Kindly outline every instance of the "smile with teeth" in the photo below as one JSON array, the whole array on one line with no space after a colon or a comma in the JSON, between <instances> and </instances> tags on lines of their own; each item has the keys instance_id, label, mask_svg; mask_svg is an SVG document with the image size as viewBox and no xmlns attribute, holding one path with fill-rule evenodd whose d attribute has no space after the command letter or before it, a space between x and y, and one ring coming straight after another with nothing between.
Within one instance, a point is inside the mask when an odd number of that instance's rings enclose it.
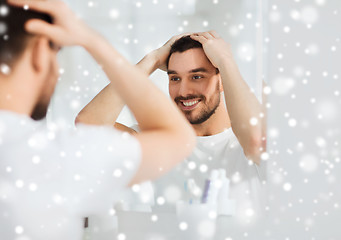
<instances>
[{"instance_id":1,"label":"smile with teeth","mask_svg":"<svg viewBox=\"0 0 341 240\"><path fill-rule=\"evenodd\" d=\"M183 102L182 103L184 106L189 107L194 105L198 103L200 101L196 100L195 101Z\"/></svg>"}]
</instances>

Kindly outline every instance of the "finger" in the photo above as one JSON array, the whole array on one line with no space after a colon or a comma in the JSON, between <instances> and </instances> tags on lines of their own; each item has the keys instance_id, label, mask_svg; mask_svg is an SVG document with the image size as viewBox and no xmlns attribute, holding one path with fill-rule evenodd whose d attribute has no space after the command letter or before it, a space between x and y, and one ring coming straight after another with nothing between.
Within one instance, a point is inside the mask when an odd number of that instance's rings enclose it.
<instances>
[{"instance_id":1,"label":"finger","mask_svg":"<svg viewBox=\"0 0 341 240\"><path fill-rule=\"evenodd\" d=\"M172 40L173 43L181 38L187 36L189 36L193 33L191 32L189 33L188 31L187 33L183 33L175 36L174 38L173 36L173 42Z\"/></svg>"},{"instance_id":2,"label":"finger","mask_svg":"<svg viewBox=\"0 0 341 240\"><path fill-rule=\"evenodd\" d=\"M26 5L29 9L44 13L51 14L51 16L54 12L53 2L51 1L46 1L28 0L8 0L8 3L11 5L18 7L26 7Z\"/></svg>"},{"instance_id":3,"label":"finger","mask_svg":"<svg viewBox=\"0 0 341 240\"><path fill-rule=\"evenodd\" d=\"M209 31L209 35L210 34L215 38L220 38L219 34L215 31L214 30L210 30L212 31Z\"/></svg>"},{"instance_id":4,"label":"finger","mask_svg":"<svg viewBox=\"0 0 341 240\"><path fill-rule=\"evenodd\" d=\"M50 24L42 20L34 19L33 19L26 22L25 27L26 31L27 31L32 34L41 35L45 36L51 40L55 39L54 38L54 36L59 36L60 34L61 29L58 27L52 24Z\"/></svg>"},{"instance_id":5,"label":"finger","mask_svg":"<svg viewBox=\"0 0 341 240\"><path fill-rule=\"evenodd\" d=\"M208 40L205 36L199 35L191 35L190 37L194 40L195 40L201 43L202 44L206 43Z\"/></svg>"},{"instance_id":6,"label":"finger","mask_svg":"<svg viewBox=\"0 0 341 240\"><path fill-rule=\"evenodd\" d=\"M203 36L207 39L213 39L213 37L210 33L206 32L200 32L196 34L199 36Z\"/></svg>"},{"instance_id":7,"label":"finger","mask_svg":"<svg viewBox=\"0 0 341 240\"><path fill-rule=\"evenodd\" d=\"M185 36L191 36L189 35L193 34L193 32L185 32L187 33L183 33L177 36L177 39L179 39Z\"/></svg>"}]
</instances>

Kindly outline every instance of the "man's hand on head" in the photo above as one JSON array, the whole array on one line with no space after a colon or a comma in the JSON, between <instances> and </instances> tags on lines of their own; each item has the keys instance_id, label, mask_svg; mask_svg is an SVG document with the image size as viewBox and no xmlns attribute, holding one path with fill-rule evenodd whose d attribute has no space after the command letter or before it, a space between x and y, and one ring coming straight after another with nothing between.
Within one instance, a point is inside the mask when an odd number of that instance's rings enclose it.
<instances>
[{"instance_id":1,"label":"man's hand on head","mask_svg":"<svg viewBox=\"0 0 341 240\"><path fill-rule=\"evenodd\" d=\"M228 59L233 61L233 56L231 50L230 45L226 42L214 31L211 31L207 32L195 33L190 35L192 39L197 41L201 43L203 46L204 51L206 55L211 62L215 67L219 69L221 65L224 61Z\"/></svg>"},{"instance_id":2,"label":"man's hand on head","mask_svg":"<svg viewBox=\"0 0 341 240\"><path fill-rule=\"evenodd\" d=\"M171 47L174 43L175 42L182 37L191 35L193 33L184 33L182 34L181 34L174 36L167 41L163 46L153 51L152 53L155 58L157 62L157 67L162 70L167 72L167 68L166 64L171 48Z\"/></svg>"},{"instance_id":3,"label":"man's hand on head","mask_svg":"<svg viewBox=\"0 0 341 240\"><path fill-rule=\"evenodd\" d=\"M26 8L39 12L45 13L50 15L53 20L53 25L41 20L33 19L27 22L25 26L26 31L30 33L45 36L51 40L51 41L60 46L66 46L77 45L85 47L87 43L88 36L90 36L91 32L90 28L75 14L71 11L67 5L62 1L56 0L52 1L40 0L8 0L8 3L14 6Z\"/></svg>"}]
</instances>

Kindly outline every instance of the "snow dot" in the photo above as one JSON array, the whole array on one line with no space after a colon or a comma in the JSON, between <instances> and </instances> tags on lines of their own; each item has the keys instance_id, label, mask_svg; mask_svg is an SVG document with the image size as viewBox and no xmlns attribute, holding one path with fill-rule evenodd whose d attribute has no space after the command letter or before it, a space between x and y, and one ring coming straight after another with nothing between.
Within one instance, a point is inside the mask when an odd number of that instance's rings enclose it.
<instances>
[{"instance_id":1,"label":"snow dot","mask_svg":"<svg viewBox=\"0 0 341 240\"><path fill-rule=\"evenodd\" d=\"M113 175L114 177L118 178L122 176L122 170L120 169L116 169L115 171L114 169Z\"/></svg>"},{"instance_id":2,"label":"snow dot","mask_svg":"<svg viewBox=\"0 0 341 240\"><path fill-rule=\"evenodd\" d=\"M9 8L7 6L3 5L1 5L0 8L0 16L4 16L3 17L8 15L9 11Z\"/></svg>"},{"instance_id":3,"label":"snow dot","mask_svg":"<svg viewBox=\"0 0 341 240\"><path fill-rule=\"evenodd\" d=\"M261 155L261 159L265 161L269 159L269 154L267 152L263 152Z\"/></svg>"},{"instance_id":4,"label":"snow dot","mask_svg":"<svg viewBox=\"0 0 341 240\"><path fill-rule=\"evenodd\" d=\"M181 222L179 225L179 229L183 231L187 230L188 228L188 224L185 222Z\"/></svg>"},{"instance_id":5,"label":"snow dot","mask_svg":"<svg viewBox=\"0 0 341 240\"><path fill-rule=\"evenodd\" d=\"M291 18L294 20L299 20L301 16L300 12L296 10L292 10L290 13Z\"/></svg>"},{"instance_id":6,"label":"snow dot","mask_svg":"<svg viewBox=\"0 0 341 240\"><path fill-rule=\"evenodd\" d=\"M89 71L88 70L84 70L83 72L83 76L89 76Z\"/></svg>"},{"instance_id":7,"label":"snow dot","mask_svg":"<svg viewBox=\"0 0 341 240\"><path fill-rule=\"evenodd\" d=\"M16 234L22 234L24 231L23 227L21 226L16 226L15 229Z\"/></svg>"},{"instance_id":8,"label":"snow dot","mask_svg":"<svg viewBox=\"0 0 341 240\"><path fill-rule=\"evenodd\" d=\"M72 109L76 109L80 106L80 102L77 100L72 100L70 103L71 110Z\"/></svg>"},{"instance_id":9,"label":"snow dot","mask_svg":"<svg viewBox=\"0 0 341 240\"><path fill-rule=\"evenodd\" d=\"M110 18L113 19L118 19L120 15L120 14L119 10L115 9L111 9L109 13Z\"/></svg>"},{"instance_id":10,"label":"snow dot","mask_svg":"<svg viewBox=\"0 0 341 240\"><path fill-rule=\"evenodd\" d=\"M33 156L32 161L34 164L39 164L41 160L39 156Z\"/></svg>"},{"instance_id":11,"label":"snow dot","mask_svg":"<svg viewBox=\"0 0 341 240\"><path fill-rule=\"evenodd\" d=\"M251 217L254 216L255 213L253 209L249 208L245 210L245 214L247 217Z\"/></svg>"},{"instance_id":12,"label":"snow dot","mask_svg":"<svg viewBox=\"0 0 341 240\"><path fill-rule=\"evenodd\" d=\"M297 121L295 119L291 118L290 120L289 118L288 125L291 127L295 127L297 125Z\"/></svg>"},{"instance_id":13,"label":"snow dot","mask_svg":"<svg viewBox=\"0 0 341 240\"><path fill-rule=\"evenodd\" d=\"M74 180L76 181L80 181L81 178L79 174L75 174L77 175L74 175Z\"/></svg>"},{"instance_id":14,"label":"snow dot","mask_svg":"<svg viewBox=\"0 0 341 240\"><path fill-rule=\"evenodd\" d=\"M166 198L167 202L171 203L175 203L177 201L181 199L181 192L178 186L174 185L170 185L172 186L167 187L164 192L164 197Z\"/></svg>"},{"instance_id":15,"label":"snow dot","mask_svg":"<svg viewBox=\"0 0 341 240\"><path fill-rule=\"evenodd\" d=\"M206 27L210 24L209 23L208 21L203 21L203 26Z\"/></svg>"},{"instance_id":16,"label":"snow dot","mask_svg":"<svg viewBox=\"0 0 341 240\"><path fill-rule=\"evenodd\" d=\"M315 111L317 114L321 114L326 121L332 121L336 119L338 114L338 107L336 103L332 100L328 99L323 99L325 100L320 101L316 107Z\"/></svg>"},{"instance_id":17,"label":"snow dot","mask_svg":"<svg viewBox=\"0 0 341 240\"><path fill-rule=\"evenodd\" d=\"M142 8L142 3L141 2L137 2L136 5L136 7L140 8L141 6Z\"/></svg>"},{"instance_id":18,"label":"snow dot","mask_svg":"<svg viewBox=\"0 0 341 240\"><path fill-rule=\"evenodd\" d=\"M214 235L215 231L215 223L213 221L205 220L198 225L198 229L197 229L200 235L201 236L205 238L211 239Z\"/></svg>"},{"instance_id":19,"label":"snow dot","mask_svg":"<svg viewBox=\"0 0 341 240\"><path fill-rule=\"evenodd\" d=\"M294 79L291 78L279 77L274 81L272 88L276 94L280 95L284 95L288 94L289 91L295 86L295 82Z\"/></svg>"},{"instance_id":20,"label":"snow dot","mask_svg":"<svg viewBox=\"0 0 341 240\"><path fill-rule=\"evenodd\" d=\"M258 119L254 117L249 120L251 121L249 121L251 126L256 126L258 123Z\"/></svg>"},{"instance_id":21,"label":"snow dot","mask_svg":"<svg viewBox=\"0 0 341 240\"><path fill-rule=\"evenodd\" d=\"M156 215L152 215L151 217L151 221L156 222L158 220L158 216Z\"/></svg>"},{"instance_id":22,"label":"snow dot","mask_svg":"<svg viewBox=\"0 0 341 240\"><path fill-rule=\"evenodd\" d=\"M290 27L286 26L285 26L283 30L285 33L289 33L291 31Z\"/></svg>"},{"instance_id":23,"label":"snow dot","mask_svg":"<svg viewBox=\"0 0 341 240\"><path fill-rule=\"evenodd\" d=\"M15 184L17 188L22 188L24 186L24 182L23 181L19 179L20 180L17 180Z\"/></svg>"},{"instance_id":24,"label":"snow dot","mask_svg":"<svg viewBox=\"0 0 341 240\"><path fill-rule=\"evenodd\" d=\"M29 186L29 190L33 192L37 190L37 185L35 183L31 183Z\"/></svg>"},{"instance_id":25,"label":"snow dot","mask_svg":"<svg viewBox=\"0 0 341 240\"><path fill-rule=\"evenodd\" d=\"M315 141L318 147L322 148L326 147L326 140L324 138L320 137L317 137Z\"/></svg>"},{"instance_id":26,"label":"snow dot","mask_svg":"<svg viewBox=\"0 0 341 240\"><path fill-rule=\"evenodd\" d=\"M269 95L271 92L271 87L267 86L263 88L263 92L265 95Z\"/></svg>"},{"instance_id":27,"label":"snow dot","mask_svg":"<svg viewBox=\"0 0 341 240\"><path fill-rule=\"evenodd\" d=\"M319 15L317 9L311 6L307 6L303 8L301 12L301 18L303 22L307 24L311 24L315 23L318 19Z\"/></svg>"},{"instance_id":28,"label":"snow dot","mask_svg":"<svg viewBox=\"0 0 341 240\"><path fill-rule=\"evenodd\" d=\"M0 21L0 35L2 35L6 33L7 29L7 25L3 22Z\"/></svg>"},{"instance_id":29,"label":"snow dot","mask_svg":"<svg viewBox=\"0 0 341 240\"><path fill-rule=\"evenodd\" d=\"M82 151L77 151L75 154L75 155L77 158L81 158L82 156Z\"/></svg>"},{"instance_id":30,"label":"snow dot","mask_svg":"<svg viewBox=\"0 0 341 240\"><path fill-rule=\"evenodd\" d=\"M196 163L192 161L188 163L188 167L190 170L194 170L196 167Z\"/></svg>"},{"instance_id":31,"label":"snow dot","mask_svg":"<svg viewBox=\"0 0 341 240\"><path fill-rule=\"evenodd\" d=\"M290 183L286 183L283 185L283 189L288 192L289 191L292 189L292 185Z\"/></svg>"},{"instance_id":32,"label":"snow dot","mask_svg":"<svg viewBox=\"0 0 341 240\"><path fill-rule=\"evenodd\" d=\"M6 64L2 63L1 65L0 63L0 69L1 73L5 75L9 75L11 71L11 68ZM1 33L1 22L0 24L0 35Z\"/></svg>"},{"instance_id":33,"label":"snow dot","mask_svg":"<svg viewBox=\"0 0 341 240\"><path fill-rule=\"evenodd\" d=\"M208 166L204 164L203 163L200 167L200 171L204 173L207 172L208 168Z\"/></svg>"},{"instance_id":34,"label":"snow dot","mask_svg":"<svg viewBox=\"0 0 341 240\"><path fill-rule=\"evenodd\" d=\"M109 215L112 216L116 215L116 210L112 208L109 210Z\"/></svg>"},{"instance_id":35,"label":"snow dot","mask_svg":"<svg viewBox=\"0 0 341 240\"><path fill-rule=\"evenodd\" d=\"M240 31L237 26L233 25L235 26L231 26L229 29L229 34L232 36L237 36L238 35Z\"/></svg>"},{"instance_id":36,"label":"snow dot","mask_svg":"<svg viewBox=\"0 0 341 240\"><path fill-rule=\"evenodd\" d=\"M29 5L25 4L23 8L25 9L23 10L29 10Z\"/></svg>"},{"instance_id":37,"label":"snow dot","mask_svg":"<svg viewBox=\"0 0 341 240\"><path fill-rule=\"evenodd\" d=\"M273 128L269 129L269 136L272 138L277 138L279 135L279 130L276 128Z\"/></svg>"},{"instance_id":38,"label":"snow dot","mask_svg":"<svg viewBox=\"0 0 341 240\"><path fill-rule=\"evenodd\" d=\"M255 50L254 46L250 43L243 43L239 45L237 49L237 54L240 59L244 61L249 62L254 58L255 54Z\"/></svg>"},{"instance_id":39,"label":"snow dot","mask_svg":"<svg viewBox=\"0 0 341 240\"><path fill-rule=\"evenodd\" d=\"M310 44L305 50L305 53L308 55L317 55L319 53L319 49L318 45L314 44Z\"/></svg>"},{"instance_id":40,"label":"snow dot","mask_svg":"<svg viewBox=\"0 0 341 240\"><path fill-rule=\"evenodd\" d=\"M53 201L57 204L61 204L63 201L63 197L61 195L57 194L53 196Z\"/></svg>"},{"instance_id":41,"label":"snow dot","mask_svg":"<svg viewBox=\"0 0 341 240\"><path fill-rule=\"evenodd\" d=\"M132 186L132 188L133 192L139 192L141 188L140 185L136 184Z\"/></svg>"},{"instance_id":42,"label":"snow dot","mask_svg":"<svg viewBox=\"0 0 341 240\"><path fill-rule=\"evenodd\" d=\"M271 11L269 17L270 21L273 23L279 22L281 19L281 14L277 11Z\"/></svg>"},{"instance_id":43,"label":"snow dot","mask_svg":"<svg viewBox=\"0 0 341 240\"><path fill-rule=\"evenodd\" d=\"M156 199L158 205L164 205L165 203L165 198L161 197L158 197L157 200Z\"/></svg>"},{"instance_id":44,"label":"snow dot","mask_svg":"<svg viewBox=\"0 0 341 240\"><path fill-rule=\"evenodd\" d=\"M241 181L241 177L239 172L235 172L237 173L233 174L232 179L233 182L236 183L240 182Z\"/></svg>"},{"instance_id":45,"label":"snow dot","mask_svg":"<svg viewBox=\"0 0 341 240\"><path fill-rule=\"evenodd\" d=\"M121 233L117 235L117 240L126 240L126 235L122 233Z\"/></svg>"},{"instance_id":46,"label":"snow dot","mask_svg":"<svg viewBox=\"0 0 341 240\"><path fill-rule=\"evenodd\" d=\"M299 165L301 169L305 172L313 172L317 170L318 164L318 160L314 155L310 154L305 154L300 160Z\"/></svg>"},{"instance_id":47,"label":"snow dot","mask_svg":"<svg viewBox=\"0 0 341 240\"><path fill-rule=\"evenodd\" d=\"M316 4L321 6L325 5L326 1L327 0L315 0Z\"/></svg>"}]
</instances>

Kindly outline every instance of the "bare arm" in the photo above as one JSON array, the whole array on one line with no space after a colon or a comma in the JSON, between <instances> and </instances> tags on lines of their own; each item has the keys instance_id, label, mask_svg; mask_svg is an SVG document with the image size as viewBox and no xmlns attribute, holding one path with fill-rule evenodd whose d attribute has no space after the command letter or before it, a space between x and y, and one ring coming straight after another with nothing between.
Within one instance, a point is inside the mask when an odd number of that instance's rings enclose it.
<instances>
[{"instance_id":1,"label":"bare arm","mask_svg":"<svg viewBox=\"0 0 341 240\"><path fill-rule=\"evenodd\" d=\"M97 125L113 125L116 127L121 126L117 129L130 132L134 130L115 124L116 121L125 104L123 100L120 97L112 83L109 83L100 93L96 95L94 99L84 107L78 115L75 121L77 125L77 123L81 123ZM144 74L148 76L152 74L155 70L159 68L163 70L166 70L165 62L169 54L170 48L173 43L179 38L185 34L181 34L183 35L174 36L160 48L155 50L148 54L138 63L136 65L141 71Z\"/></svg>"},{"instance_id":2,"label":"bare arm","mask_svg":"<svg viewBox=\"0 0 341 240\"><path fill-rule=\"evenodd\" d=\"M113 126L120 130L131 132L131 130L127 128L117 127L116 122L117 119L125 104L125 103L119 95L116 90L114 84L110 83L93 98L81 111L76 118L75 122L76 124L81 123L96 125L109 125ZM154 56L153 52L146 56L136 65L141 71L141 75L145 74L147 76L149 75L157 69L156 62Z\"/></svg>"},{"instance_id":3,"label":"bare arm","mask_svg":"<svg viewBox=\"0 0 341 240\"><path fill-rule=\"evenodd\" d=\"M213 65L219 69L225 94L225 100L231 122L232 128L244 150L245 155L250 159L259 164L262 144L263 146L262 136L264 120L266 118L261 118L262 106L245 81L244 81L234 60L228 44L213 31L211 32L200 33L191 35L192 38L202 43L205 53Z\"/></svg>"},{"instance_id":4,"label":"bare arm","mask_svg":"<svg viewBox=\"0 0 341 240\"><path fill-rule=\"evenodd\" d=\"M34 34L45 36L55 43L61 46L79 45L84 47L101 66L124 102L125 102L134 114L139 124L141 131L137 138L140 143L142 151L142 160L138 171L131 183L133 184L150 179L154 179L169 170L191 153L195 143L195 135L193 130L186 120L178 110L158 88L151 83L145 74L125 60L106 40L85 25L63 2L59 1L10 0L11 4L23 7L24 5L28 5L30 9L50 14L54 19L54 24L49 24L40 20L31 20L25 25L26 30Z\"/></svg>"}]
</instances>

